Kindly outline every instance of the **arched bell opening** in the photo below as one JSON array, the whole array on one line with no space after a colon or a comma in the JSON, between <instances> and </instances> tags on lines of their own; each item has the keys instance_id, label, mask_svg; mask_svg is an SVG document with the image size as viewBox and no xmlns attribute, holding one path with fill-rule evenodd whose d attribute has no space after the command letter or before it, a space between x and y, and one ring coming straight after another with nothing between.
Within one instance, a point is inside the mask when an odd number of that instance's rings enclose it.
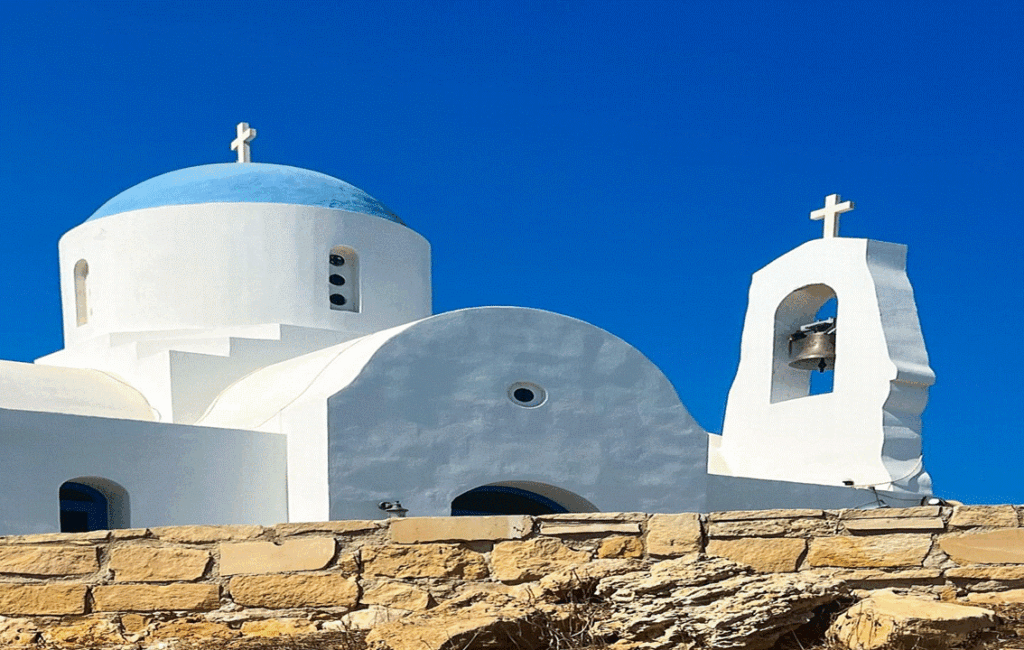
<instances>
[{"instance_id":1,"label":"arched bell opening","mask_svg":"<svg viewBox=\"0 0 1024 650\"><path fill-rule=\"evenodd\" d=\"M64 482L59 489L60 515L60 532L83 532L124 528L130 528L129 503L128 492L121 486L114 482L100 477L80 477Z\"/></svg>"},{"instance_id":2,"label":"arched bell opening","mask_svg":"<svg viewBox=\"0 0 1024 650\"><path fill-rule=\"evenodd\" d=\"M782 301L776 311L775 322L771 398L771 402L775 403L812 395L832 392L837 354L838 314L838 303L835 291L823 283L804 287L793 292Z\"/></svg>"},{"instance_id":3,"label":"arched bell opening","mask_svg":"<svg viewBox=\"0 0 1024 650\"><path fill-rule=\"evenodd\" d=\"M536 515L578 512L598 512L597 507L582 497L570 491L547 484L533 481L507 481L480 486L467 491L456 497L451 504L451 516L523 515Z\"/></svg>"}]
</instances>

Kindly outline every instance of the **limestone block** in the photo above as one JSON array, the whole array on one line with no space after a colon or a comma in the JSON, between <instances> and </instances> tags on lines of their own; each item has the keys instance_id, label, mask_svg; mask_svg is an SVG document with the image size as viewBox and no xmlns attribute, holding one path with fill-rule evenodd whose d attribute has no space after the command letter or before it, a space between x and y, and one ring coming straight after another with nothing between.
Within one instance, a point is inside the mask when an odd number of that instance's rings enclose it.
<instances>
[{"instance_id":1,"label":"limestone block","mask_svg":"<svg viewBox=\"0 0 1024 650\"><path fill-rule=\"evenodd\" d=\"M375 627L398 620L411 613L407 610L374 605L366 608L351 612L342 617L339 621L328 621L323 624L322 629L328 631L369 630Z\"/></svg>"},{"instance_id":2,"label":"limestone block","mask_svg":"<svg viewBox=\"0 0 1024 650\"><path fill-rule=\"evenodd\" d=\"M392 545L376 547L367 547L362 550L364 575L371 576L377 575L398 578L461 578L472 580L485 578L488 572L486 562L481 554L458 545L438 544L421 544L419 545Z\"/></svg>"},{"instance_id":3,"label":"limestone block","mask_svg":"<svg viewBox=\"0 0 1024 650\"><path fill-rule=\"evenodd\" d=\"M110 540L115 541L144 538L150 536L150 530L147 528L135 528L133 529L116 529L110 531Z\"/></svg>"},{"instance_id":4,"label":"limestone block","mask_svg":"<svg viewBox=\"0 0 1024 650\"><path fill-rule=\"evenodd\" d=\"M681 514L654 514L648 521L647 548L649 555L668 556L678 556L686 554L700 552L702 547L702 528L699 515L692 513Z\"/></svg>"},{"instance_id":5,"label":"limestone block","mask_svg":"<svg viewBox=\"0 0 1024 650\"><path fill-rule=\"evenodd\" d=\"M1017 514L1012 505L993 505L991 506L955 506L950 522L950 526L959 528L976 527L1019 527L1019 520Z\"/></svg>"},{"instance_id":6,"label":"limestone block","mask_svg":"<svg viewBox=\"0 0 1024 650\"><path fill-rule=\"evenodd\" d=\"M102 585L94 587L92 591L96 611L204 611L219 608L219 586L210 584L172 584L170 585Z\"/></svg>"},{"instance_id":7,"label":"limestone block","mask_svg":"<svg viewBox=\"0 0 1024 650\"><path fill-rule=\"evenodd\" d=\"M106 647L126 642L117 624L105 617L91 617L82 620L67 622L57 625L44 626L42 633L43 640L52 646L62 647L95 648Z\"/></svg>"},{"instance_id":8,"label":"limestone block","mask_svg":"<svg viewBox=\"0 0 1024 650\"><path fill-rule=\"evenodd\" d=\"M834 524L823 518L800 518L796 519L774 518L775 519L730 521L717 521L708 523L708 538L781 537L788 536L793 537L826 536L834 533Z\"/></svg>"},{"instance_id":9,"label":"limestone block","mask_svg":"<svg viewBox=\"0 0 1024 650\"><path fill-rule=\"evenodd\" d=\"M60 542L72 545L92 545L96 542L102 542L108 540L110 536L110 531L103 530L78 533L50 533L0 537L0 545L23 544L37 544L55 542Z\"/></svg>"},{"instance_id":10,"label":"limestone block","mask_svg":"<svg viewBox=\"0 0 1024 650\"><path fill-rule=\"evenodd\" d=\"M840 515L841 520L845 521L854 519L901 518L936 517L940 517L942 513L940 506L916 506L918 507L898 508L877 508L866 510L852 509L854 510L843 510Z\"/></svg>"},{"instance_id":11,"label":"limestone block","mask_svg":"<svg viewBox=\"0 0 1024 650\"><path fill-rule=\"evenodd\" d=\"M1005 581L1009 582L1024 581L1024 566L1006 566L977 565L973 566L949 568L944 572L947 578L961 579Z\"/></svg>"},{"instance_id":12,"label":"limestone block","mask_svg":"<svg viewBox=\"0 0 1024 650\"><path fill-rule=\"evenodd\" d=\"M46 585L35 585L0 583L0 615L63 615L84 613L87 587L83 584L67 583L58 583Z\"/></svg>"},{"instance_id":13,"label":"limestone block","mask_svg":"<svg viewBox=\"0 0 1024 650\"><path fill-rule=\"evenodd\" d=\"M591 512L587 513L559 513L534 516L539 521L566 522L585 522L589 521L604 522L645 522L649 517L648 513L636 512Z\"/></svg>"},{"instance_id":14,"label":"limestone block","mask_svg":"<svg viewBox=\"0 0 1024 650\"><path fill-rule=\"evenodd\" d=\"M211 554L206 551L190 549L146 547L131 545L112 549L108 566L114 573L115 580L121 582L141 582L154 581L161 582L197 580L202 577L211 559Z\"/></svg>"},{"instance_id":15,"label":"limestone block","mask_svg":"<svg viewBox=\"0 0 1024 650\"><path fill-rule=\"evenodd\" d=\"M855 519L844 521L843 524L846 530L852 533L872 534L890 532L917 532L921 533L936 532L944 532L945 524L941 517L894 517L892 518L875 518Z\"/></svg>"},{"instance_id":16,"label":"limestone block","mask_svg":"<svg viewBox=\"0 0 1024 650\"><path fill-rule=\"evenodd\" d=\"M406 544L447 541L490 541L520 539L529 534L532 528L532 518L525 515L510 516L446 517L412 517L393 520L390 525L391 542Z\"/></svg>"},{"instance_id":17,"label":"limestone block","mask_svg":"<svg viewBox=\"0 0 1024 650\"><path fill-rule=\"evenodd\" d=\"M495 545L491 554L492 577L502 582L520 582L537 579L569 565L580 565L589 561L591 556L590 552L573 550L558 540L550 538L540 538L531 540L503 542Z\"/></svg>"},{"instance_id":18,"label":"limestone block","mask_svg":"<svg viewBox=\"0 0 1024 650\"><path fill-rule=\"evenodd\" d=\"M772 510L732 511L709 513L708 518L709 522L735 521L779 519L817 518L824 519L825 515L824 510L814 509L778 509Z\"/></svg>"},{"instance_id":19,"label":"limestone block","mask_svg":"<svg viewBox=\"0 0 1024 650\"><path fill-rule=\"evenodd\" d=\"M24 646L36 647L35 642L40 633L38 624L31 619L19 618L0 618L0 647L9 648Z\"/></svg>"},{"instance_id":20,"label":"limestone block","mask_svg":"<svg viewBox=\"0 0 1024 650\"><path fill-rule=\"evenodd\" d=\"M370 647L385 647L391 650L454 650L458 648L539 648L542 628L539 622L543 609L554 610L552 606L537 605L530 607L519 601L494 595L487 599L458 607L442 607L373 627L366 639Z\"/></svg>"},{"instance_id":21,"label":"limestone block","mask_svg":"<svg viewBox=\"0 0 1024 650\"><path fill-rule=\"evenodd\" d=\"M961 565L974 564L1024 564L1024 528L1016 528L984 532L970 533L958 536L945 536L939 539L939 547L956 562Z\"/></svg>"},{"instance_id":22,"label":"limestone block","mask_svg":"<svg viewBox=\"0 0 1024 650\"><path fill-rule=\"evenodd\" d=\"M360 600L365 605L378 605L412 611L421 611L428 608L430 601L430 595L428 591L406 583L391 581L384 581L368 587L364 586L363 594Z\"/></svg>"},{"instance_id":23,"label":"limestone block","mask_svg":"<svg viewBox=\"0 0 1024 650\"><path fill-rule=\"evenodd\" d=\"M274 530L277 535L282 537L307 533L324 533L345 534L378 530L387 526L387 520L346 520L342 521L285 523L274 525Z\"/></svg>"},{"instance_id":24,"label":"limestone block","mask_svg":"<svg viewBox=\"0 0 1024 650\"><path fill-rule=\"evenodd\" d=\"M255 539L263 534L265 528L255 525L211 526L203 525L187 526L159 527L150 529L152 534L161 540L173 542L195 544L239 540Z\"/></svg>"},{"instance_id":25,"label":"limestone block","mask_svg":"<svg viewBox=\"0 0 1024 650\"><path fill-rule=\"evenodd\" d=\"M282 544L260 541L224 543L219 544L220 556L219 573L223 576L247 573L276 573L319 570L325 568L334 557L336 550L336 543L333 537L306 537L285 540Z\"/></svg>"},{"instance_id":26,"label":"limestone block","mask_svg":"<svg viewBox=\"0 0 1024 650\"><path fill-rule=\"evenodd\" d=\"M640 526L639 522L542 522L540 526L540 534L545 535L559 536L566 535L601 535L615 533L627 533L640 534Z\"/></svg>"},{"instance_id":27,"label":"limestone block","mask_svg":"<svg viewBox=\"0 0 1024 650\"><path fill-rule=\"evenodd\" d=\"M6 547L0 546L0 573L9 574L40 575L52 576L63 575L81 575L95 572L99 569L98 548L89 546L14 546Z\"/></svg>"},{"instance_id":28,"label":"limestone block","mask_svg":"<svg viewBox=\"0 0 1024 650\"><path fill-rule=\"evenodd\" d=\"M938 569L929 569L901 569L895 570L873 569L820 569L808 571L807 573L824 576L854 586L881 584L908 583L921 583L928 584L942 581L942 571Z\"/></svg>"},{"instance_id":29,"label":"limestone block","mask_svg":"<svg viewBox=\"0 0 1024 650\"><path fill-rule=\"evenodd\" d=\"M628 536L614 536L603 539L598 549L597 554L597 558L638 558L643 557L644 551L642 540L636 537Z\"/></svg>"},{"instance_id":30,"label":"limestone block","mask_svg":"<svg viewBox=\"0 0 1024 650\"><path fill-rule=\"evenodd\" d=\"M726 558L752 567L757 571L763 573L790 572L796 571L800 558L806 549L806 540L797 538L751 538L747 539L723 540L709 540L706 551L707 555Z\"/></svg>"},{"instance_id":31,"label":"limestone block","mask_svg":"<svg viewBox=\"0 0 1024 650\"><path fill-rule=\"evenodd\" d=\"M120 617L121 626L127 634L137 634L143 632L148 628L150 620L148 618L138 614L125 614Z\"/></svg>"},{"instance_id":32,"label":"limestone block","mask_svg":"<svg viewBox=\"0 0 1024 650\"><path fill-rule=\"evenodd\" d=\"M359 588L354 579L332 574L299 574L295 575L262 575L238 576L231 579L229 585L229 591L235 603L243 605L276 609L300 607L333 607L354 608L358 602Z\"/></svg>"},{"instance_id":33,"label":"limestone block","mask_svg":"<svg viewBox=\"0 0 1024 650\"><path fill-rule=\"evenodd\" d=\"M248 621L244 622L241 627L242 637L275 637L313 634L317 632L317 627L311 620L299 618L283 618Z\"/></svg>"},{"instance_id":34,"label":"limestone block","mask_svg":"<svg viewBox=\"0 0 1024 650\"><path fill-rule=\"evenodd\" d=\"M971 593L964 596L961 600L969 604L982 605L995 605L1024 604L1024 589L1015 589L999 592Z\"/></svg>"},{"instance_id":35,"label":"limestone block","mask_svg":"<svg viewBox=\"0 0 1024 650\"><path fill-rule=\"evenodd\" d=\"M966 638L973 632L996 626L994 612L983 608L896 595L891 592L879 592L853 606L837 618L827 632L828 639L839 647L851 650L909 649L923 647L946 647Z\"/></svg>"},{"instance_id":36,"label":"limestone block","mask_svg":"<svg viewBox=\"0 0 1024 650\"><path fill-rule=\"evenodd\" d=\"M150 634L146 641L177 640L192 642L189 647L202 647L197 645L192 645L197 640L209 640L226 641L238 637L240 632L232 629L223 623L212 622L202 619L175 619L158 625ZM167 647L165 643L154 646L147 644L147 646L158 648L162 646Z\"/></svg>"},{"instance_id":37,"label":"limestone block","mask_svg":"<svg viewBox=\"0 0 1024 650\"><path fill-rule=\"evenodd\" d=\"M807 566L814 567L828 566L854 568L867 567L920 567L931 546L930 536L907 534L892 534L863 537L836 536L812 539L806 560Z\"/></svg>"}]
</instances>

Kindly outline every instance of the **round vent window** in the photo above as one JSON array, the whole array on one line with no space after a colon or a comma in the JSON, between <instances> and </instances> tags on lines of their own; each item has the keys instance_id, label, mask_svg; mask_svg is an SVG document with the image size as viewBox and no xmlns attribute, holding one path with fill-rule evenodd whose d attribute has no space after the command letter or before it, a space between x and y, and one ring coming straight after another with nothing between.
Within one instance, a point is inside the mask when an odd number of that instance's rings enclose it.
<instances>
[{"instance_id":1,"label":"round vent window","mask_svg":"<svg viewBox=\"0 0 1024 650\"><path fill-rule=\"evenodd\" d=\"M545 390L541 387L535 384L527 382L518 382L508 387L508 395L510 400L517 405L528 408L540 406L546 401L547 395Z\"/></svg>"}]
</instances>

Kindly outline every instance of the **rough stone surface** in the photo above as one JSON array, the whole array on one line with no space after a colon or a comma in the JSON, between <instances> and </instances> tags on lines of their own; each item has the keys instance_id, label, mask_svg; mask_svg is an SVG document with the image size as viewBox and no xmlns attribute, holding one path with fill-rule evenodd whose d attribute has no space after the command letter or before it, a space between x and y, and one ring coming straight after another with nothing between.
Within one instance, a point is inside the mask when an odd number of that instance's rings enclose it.
<instances>
[{"instance_id":1,"label":"rough stone surface","mask_svg":"<svg viewBox=\"0 0 1024 650\"><path fill-rule=\"evenodd\" d=\"M931 517L938 517L942 516L942 510L940 506L916 506L918 507L898 508L878 508L867 510L846 510L842 511L840 516L841 520L888 518L908 518Z\"/></svg>"},{"instance_id":2,"label":"rough stone surface","mask_svg":"<svg viewBox=\"0 0 1024 650\"><path fill-rule=\"evenodd\" d=\"M949 568L945 572L946 577L960 579L991 580L1015 582L1016 581L1024 581L1024 566L975 565L975 566Z\"/></svg>"},{"instance_id":3,"label":"rough stone surface","mask_svg":"<svg viewBox=\"0 0 1024 650\"><path fill-rule=\"evenodd\" d=\"M724 521L733 521L779 519L815 518L824 519L825 515L824 510L812 509L776 509L774 510L732 511L710 513L708 517L709 522Z\"/></svg>"},{"instance_id":4,"label":"rough stone surface","mask_svg":"<svg viewBox=\"0 0 1024 650\"><path fill-rule=\"evenodd\" d=\"M99 569L97 548L84 546L65 546L0 546L0 573L47 576L68 575L80 575L92 573Z\"/></svg>"},{"instance_id":5,"label":"rough stone surface","mask_svg":"<svg viewBox=\"0 0 1024 650\"><path fill-rule=\"evenodd\" d=\"M0 537L0 545L23 544L40 544L52 542L60 542L72 545L91 545L95 542L102 542L108 540L111 535L110 531L103 530L78 533L49 533Z\"/></svg>"},{"instance_id":6,"label":"rough stone surface","mask_svg":"<svg viewBox=\"0 0 1024 650\"><path fill-rule=\"evenodd\" d=\"M367 638L368 645L379 644L391 650L457 650L467 648L533 648L538 646L545 628L549 627L550 620L544 614L558 611L554 606L531 606L508 596L493 593L485 600L468 604L456 602L419 615L410 616L372 628Z\"/></svg>"},{"instance_id":7,"label":"rough stone surface","mask_svg":"<svg viewBox=\"0 0 1024 650\"><path fill-rule=\"evenodd\" d=\"M34 646L34 642L40 635L39 627L36 621L31 619L19 618L0 618L0 647L7 648L15 648L25 646Z\"/></svg>"},{"instance_id":8,"label":"rough stone surface","mask_svg":"<svg viewBox=\"0 0 1024 650\"><path fill-rule=\"evenodd\" d=\"M962 600L968 604L987 605L1024 604L1024 589L1015 589L999 592L973 593L965 595Z\"/></svg>"},{"instance_id":9,"label":"rough stone surface","mask_svg":"<svg viewBox=\"0 0 1024 650\"><path fill-rule=\"evenodd\" d=\"M950 522L950 526L958 528L977 527L1019 527L1019 519L1013 506L1007 505L993 505L991 506L955 506Z\"/></svg>"},{"instance_id":10,"label":"rough stone surface","mask_svg":"<svg viewBox=\"0 0 1024 650\"><path fill-rule=\"evenodd\" d=\"M799 574L752 575L749 568L721 558L698 560L681 558L654 564L649 570L608 577L598 583L596 594L611 606L608 616L596 622L594 632L600 635L616 636L647 650L671 650L695 648L742 648L746 650L762 650L772 647L780 637L809 621L816 608L833 601L843 593L839 584L828 580L808 580Z\"/></svg>"},{"instance_id":11,"label":"rough stone surface","mask_svg":"<svg viewBox=\"0 0 1024 650\"><path fill-rule=\"evenodd\" d=\"M232 629L225 624L198 619L176 619L158 625L151 633L149 639L158 641L164 639L168 640L187 639L191 641L199 639L225 641L238 637L240 632ZM163 646L167 648L173 648L172 644Z\"/></svg>"},{"instance_id":12,"label":"rough stone surface","mask_svg":"<svg viewBox=\"0 0 1024 650\"><path fill-rule=\"evenodd\" d=\"M335 556L336 543L333 537L307 537L303 538L288 539L279 544L261 541L221 543L219 573L223 576L247 573L255 574L319 570L325 568Z\"/></svg>"},{"instance_id":13,"label":"rough stone surface","mask_svg":"<svg viewBox=\"0 0 1024 650\"><path fill-rule=\"evenodd\" d=\"M115 580L122 582L141 582L152 581L161 582L197 580L202 577L211 559L211 554L206 551L178 548L159 548L133 545L114 548L111 552L108 566L114 573Z\"/></svg>"},{"instance_id":14,"label":"rough stone surface","mask_svg":"<svg viewBox=\"0 0 1024 650\"><path fill-rule=\"evenodd\" d=\"M614 533L627 533L640 534L640 524L636 522L542 522L540 526L540 534L556 536L573 535L602 535Z\"/></svg>"},{"instance_id":15,"label":"rough stone surface","mask_svg":"<svg viewBox=\"0 0 1024 650\"><path fill-rule=\"evenodd\" d=\"M706 555L721 557L751 566L757 571L763 573L796 571L800 559L807 547L806 540L795 538L753 538L749 539L721 540L710 540L706 549Z\"/></svg>"},{"instance_id":16,"label":"rough stone surface","mask_svg":"<svg viewBox=\"0 0 1024 650\"><path fill-rule=\"evenodd\" d=\"M401 619L411 613L407 610L373 605L366 608L351 612L342 617L339 621L328 621L321 626L324 631L370 630L375 627Z\"/></svg>"},{"instance_id":17,"label":"rough stone surface","mask_svg":"<svg viewBox=\"0 0 1024 650\"><path fill-rule=\"evenodd\" d=\"M149 625L149 620L147 617L137 614L125 614L120 617L120 622L122 627L126 633L133 634L139 633L145 630Z\"/></svg>"},{"instance_id":18,"label":"rough stone surface","mask_svg":"<svg viewBox=\"0 0 1024 650\"><path fill-rule=\"evenodd\" d=\"M794 536L792 537L825 536L833 534L833 524L824 519L791 519L775 518L777 519L711 522L708 527L708 538L737 538Z\"/></svg>"},{"instance_id":19,"label":"rough stone surface","mask_svg":"<svg viewBox=\"0 0 1024 650\"><path fill-rule=\"evenodd\" d=\"M384 581L369 587L364 586L363 594L360 600L363 604L384 606L412 611L421 611L427 609L430 603L430 595L428 591L406 583L391 581Z\"/></svg>"},{"instance_id":20,"label":"rough stone surface","mask_svg":"<svg viewBox=\"0 0 1024 650\"><path fill-rule=\"evenodd\" d=\"M288 536L309 533L329 533L342 534L371 531L387 527L387 520L345 520L341 521L285 523L274 526L274 530L278 536Z\"/></svg>"},{"instance_id":21,"label":"rough stone surface","mask_svg":"<svg viewBox=\"0 0 1024 650\"><path fill-rule=\"evenodd\" d=\"M484 578L487 574L487 566L482 554L457 545L437 544L423 544L419 545L395 545L363 548L362 555L365 575L372 576L376 575L398 578L461 578L472 580Z\"/></svg>"},{"instance_id":22,"label":"rough stone surface","mask_svg":"<svg viewBox=\"0 0 1024 650\"><path fill-rule=\"evenodd\" d=\"M964 639L973 632L995 626L994 612L982 608L896 595L891 592L879 592L853 606L834 621L827 634L829 640L840 647L852 650L911 649L923 647L946 647Z\"/></svg>"},{"instance_id":23,"label":"rough stone surface","mask_svg":"<svg viewBox=\"0 0 1024 650\"><path fill-rule=\"evenodd\" d=\"M247 621L242 624L241 630L243 637L274 637L312 634L317 631L316 625L307 619L299 618L280 618L251 621Z\"/></svg>"},{"instance_id":24,"label":"rough stone surface","mask_svg":"<svg viewBox=\"0 0 1024 650\"><path fill-rule=\"evenodd\" d=\"M60 647L70 646L74 647L95 648L124 643L125 640L116 624L107 618L99 617L93 617L46 627L42 631L42 638L46 643Z\"/></svg>"},{"instance_id":25,"label":"rough stone surface","mask_svg":"<svg viewBox=\"0 0 1024 650\"><path fill-rule=\"evenodd\" d=\"M541 515L534 516L537 521L577 522L645 522L649 517L648 513L636 512L593 512L591 513L561 513Z\"/></svg>"},{"instance_id":26,"label":"rough stone surface","mask_svg":"<svg viewBox=\"0 0 1024 650\"><path fill-rule=\"evenodd\" d=\"M182 543L206 543L222 541L255 539L264 533L264 527L253 525L215 526L201 525L187 526L159 527L150 529L151 533L160 540Z\"/></svg>"},{"instance_id":27,"label":"rough stone surface","mask_svg":"<svg viewBox=\"0 0 1024 650\"><path fill-rule=\"evenodd\" d=\"M69 583L59 583L44 585L35 585L0 583L0 615L64 615L84 613L87 587L83 584Z\"/></svg>"},{"instance_id":28,"label":"rough stone surface","mask_svg":"<svg viewBox=\"0 0 1024 650\"><path fill-rule=\"evenodd\" d=\"M701 551L702 537L702 528L699 515L691 512L681 514L653 514L648 521L647 548L649 554L661 556L680 556Z\"/></svg>"},{"instance_id":29,"label":"rough stone surface","mask_svg":"<svg viewBox=\"0 0 1024 650\"><path fill-rule=\"evenodd\" d=\"M515 583L536 579L568 565L580 565L589 561L591 556L589 552L573 550L558 540L549 538L541 538L525 541L503 542L495 545L491 554L492 576L499 581Z\"/></svg>"},{"instance_id":30,"label":"rough stone surface","mask_svg":"<svg viewBox=\"0 0 1024 650\"><path fill-rule=\"evenodd\" d=\"M945 524L941 517L893 517L889 518L876 518L854 519L843 522L844 529L852 533L866 533L871 534L889 532L917 532L921 533L934 532L941 532L945 530Z\"/></svg>"},{"instance_id":31,"label":"rough stone surface","mask_svg":"<svg viewBox=\"0 0 1024 650\"><path fill-rule=\"evenodd\" d=\"M812 539L806 560L807 565L811 567L829 566L850 568L889 567L904 567L921 566L931 547L931 540L928 536L908 534L893 534L862 537L838 536Z\"/></svg>"},{"instance_id":32,"label":"rough stone surface","mask_svg":"<svg viewBox=\"0 0 1024 650\"><path fill-rule=\"evenodd\" d=\"M298 574L296 575L268 575L236 576L230 580L229 591L234 602L242 605L275 609L303 607L332 607L355 608L359 597L359 587L354 579L332 574Z\"/></svg>"},{"instance_id":33,"label":"rough stone surface","mask_svg":"<svg viewBox=\"0 0 1024 650\"><path fill-rule=\"evenodd\" d=\"M970 533L957 536L945 536L939 539L939 547L956 562L961 565L972 564L1024 564L1024 528L1015 528L993 531Z\"/></svg>"},{"instance_id":34,"label":"rough stone surface","mask_svg":"<svg viewBox=\"0 0 1024 650\"><path fill-rule=\"evenodd\" d=\"M406 544L447 541L490 541L520 539L529 534L532 528L532 518L525 515L510 516L446 517L412 517L393 520L390 525L391 542Z\"/></svg>"},{"instance_id":35,"label":"rough stone surface","mask_svg":"<svg viewBox=\"0 0 1024 650\"><path fill-rule=\"evenodd\" d=\"M827 568L807 571L808 574L822 575L850 586L869 586L881 583L885 584L904 583L931 584L942 582L942 570L930 568L889 570L877 569L841 569Z\"/></svg>"},{"instance_id":36,"label":"rough stone surface","mask_svg":"<svg viewBox=\"0 0 1024 650\"><path fill-rule=\"evenodd\" d=\"M612 536L602 540L597 552L597 558L638 558L642 557L644 553L644 549L642 540L636 537L628 536Z\"/></svg>"},{"instance_id":37,"label":"rough stone surface","mask_svg":"<svg viewBox=\"0 0 1024 650\"><path fill-rule=\"evenodd\" d=\"M94 587L92 591L96 610L109 612L128 611L202 611L216 609L219 605L219 589L218 585L202 584L173 584L169 585L103 585Z\"/></svg>"}]
</instances>

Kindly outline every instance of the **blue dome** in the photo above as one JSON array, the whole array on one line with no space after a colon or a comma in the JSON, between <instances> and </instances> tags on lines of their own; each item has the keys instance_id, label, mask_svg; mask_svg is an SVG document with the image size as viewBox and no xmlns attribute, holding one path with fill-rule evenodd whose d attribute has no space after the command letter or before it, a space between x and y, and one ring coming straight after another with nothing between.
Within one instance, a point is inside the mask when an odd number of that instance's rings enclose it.
<instances>
[{"instance_id":1,"label":"blue dome","mask_svg":"<svg viewBox=\"0 0 1024 650\"><path fill-rule=\"evenodd\" d=\"M239 203L276 203L325 207L377 216L398 223L404 223L381 202L351 184L321 173L289 166L261 163L222 163L185 168L157 176L125 190L102 205L87 221L124 212L152 207L224 202Z\"/></svg>"}]
</instances>

